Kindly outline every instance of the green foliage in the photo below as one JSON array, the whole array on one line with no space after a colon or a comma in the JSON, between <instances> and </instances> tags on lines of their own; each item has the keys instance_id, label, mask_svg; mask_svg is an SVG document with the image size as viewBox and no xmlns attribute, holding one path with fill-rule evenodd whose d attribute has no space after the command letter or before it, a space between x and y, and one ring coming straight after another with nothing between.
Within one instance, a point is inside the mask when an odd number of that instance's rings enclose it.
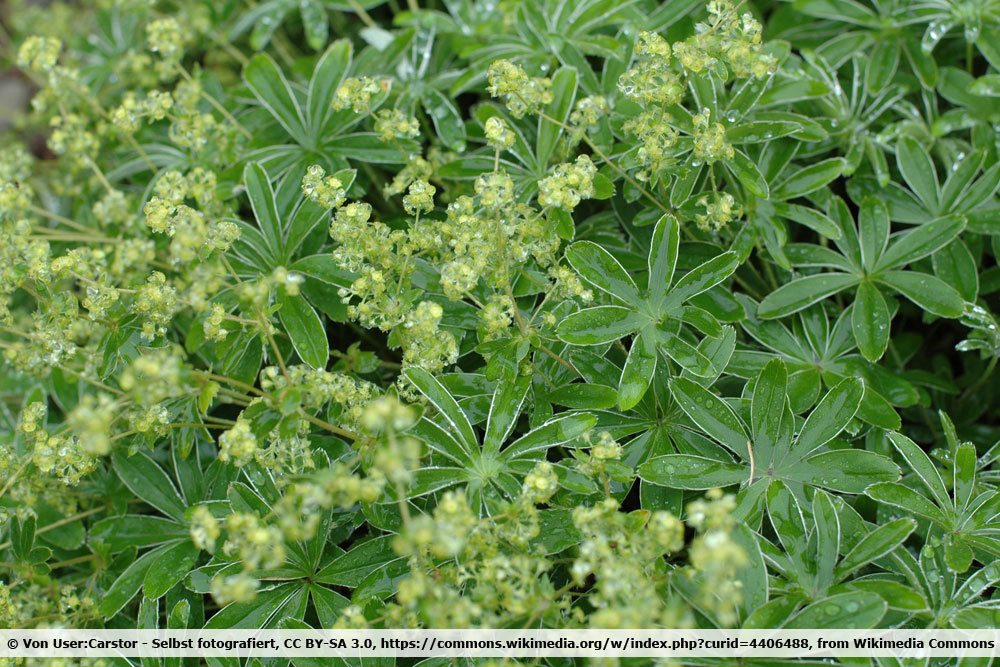
<instances>
[{"instance_id":1,"label":"green foliage","mask_svg":"<svg viewBox=\"0 0 1000 667\"><path fill-rule=\"evenodd\" d=\"M109 1L37 8L13 2L10 61L38 91L3 139L0 161L0 625L22 627L304 628L309 627L996 627L1000 553L1000 378L994 373L1000 354L1000 212L996 98L1000 92L1000 12L995 2L859 0L768 2L610 0L345 2Z\"/></svg>"}]
</instances>

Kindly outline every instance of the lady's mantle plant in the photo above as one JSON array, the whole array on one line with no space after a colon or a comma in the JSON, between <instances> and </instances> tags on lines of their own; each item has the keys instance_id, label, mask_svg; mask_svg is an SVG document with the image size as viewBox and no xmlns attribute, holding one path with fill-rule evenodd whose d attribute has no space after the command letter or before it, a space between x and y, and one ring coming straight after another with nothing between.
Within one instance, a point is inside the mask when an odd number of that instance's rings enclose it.
<instances>
[{"instance_id":1,"label":"lady's mantle plant","mask_svg":"<svg viewBox=\"0 0 1000 667\"><path fill-rule=\"evenodd\" d=\"M32 88L31 105L4 136L0 172L0 625L19 627L299 628L304 627L995 627L1000 547L997 399L1000 214L996 97L1000 92L1000 11L989 1L798 0L790 2L551 0L532 2L235 2L105 0L47 7L10 3L3 56Z\"/></svg>"}]
</instances>

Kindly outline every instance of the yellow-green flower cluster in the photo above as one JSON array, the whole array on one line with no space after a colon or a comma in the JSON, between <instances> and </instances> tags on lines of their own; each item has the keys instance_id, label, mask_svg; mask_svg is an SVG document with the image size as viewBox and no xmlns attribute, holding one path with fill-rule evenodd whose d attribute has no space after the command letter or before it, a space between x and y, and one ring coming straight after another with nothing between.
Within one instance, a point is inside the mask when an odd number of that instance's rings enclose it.
<instances>
[{"instance_id":1,"label":"yellow-green flower cluster","mask_svg":"<svg viewBox=\"0 0 1000 667\"><path fill-rule=\"evenodd\" d=\"M226 318L226 309L220 304L217 303L212 305L210 312L203 322L203 331L207 340L214 341L220 341L225 340L229 332L223 325Z\"/></svg>"},{"instance_id":2,"label":"yellow-green flower cluster","mask_svg":"<svg viewBox=\"0 0 1000 667\"><path fill-rule=\"evenodd\" d=\"M735 219L739 218L742 214L742 209L737 204L735 199L731 194L722 192L703 196L698 199L698 203L706 212L697 214L695 218L698 227L706 231L719 231Z\"/></svg>"},{"instance_id":3,"label":"yellow-green flower cluster","mask_svg":"<svg viewBox=\"0 0 1000 667\"><path fill-rule=\"evenodd\" d=\"M171 323L175 314L179 308L177 290L167 282L165 275L158 271L154 271L147 279L146 283L138 289L130 309L142 318L142 337L149 341L166 334L166 329Z\"/></svg>"},{"instance_id":4,"label":"yellow-green flower cluster","mask_svg":"<svg viewBox=\"0 0 1000 667\"><path fill-rule=\"evenodd\" d=\"M640 514L620 512L616 500L609 498L592 507L580 506L573 510L574 523L583 536L578 555L571 568L572 579L581 585L591 577L597 578L590 600L595 609L588 620L593 627L612 628L651 627L683 627L689 623L685 612L671 596L664 595L662 587L651 583L663 557L679 551L684 545L684 527L682 522L668 512L660 511Z\"/></svg>"},{"instance_id":5,"label":"yellow-green flower cluster","mask_svg":"<svg viewBox=\"0 0 1000 667\"><path fill-rule=\"evenodd\" d=\"M587 155L579 155L574 163L562 163L554 168L551 175L538 182L539 191L538 200L540 205L544 207L555 207L572 212L582 200L593 197L594 193L593 179L597 172L597 168Z\"/></svg>"},{"instance_id":6,"label":"yellow-green flower cluster","mask_svg":"<svg viewBox=\"0 0 1000 667\"><path fill-rule=\"evenodd\" d=\"M404 210L410 215L416 215L422 212L430 212L434 207L434 196L437 189L427 181L419 178L411 183L403 200Z\"/></svg>"},{"instance_id":7,"label":"yellow-green flower cluster","mask_svg":"<svg viewBox=\"0 0 1000 667\"><path fill-rule=\"evenodd\" d=\"M404 361L407 365L418 366L431 371L438 371L454 363L458 357L458 343L451 333L440 328L440 323L444 312L442 306L436 302L424 301L419 303L402 324L401 335L404 341Z\"/></svg>"},{"instance_id":8,"label":"yellow-green flower cluster","mask_svg":"<svg viewBox=\"0 0 1000 667\"><path fill-rule=\"evenodd\" d=\"M703 163L711 164L719 160L725 160L732 159L736 151L726 138L726 127L720 122L712 122L710 110L706 108L691 118L694 130L694 139L692 155L694 167Z\"/></svg>"},{"instance_id":9,"label":"yellow-green flower cluster","mask_svg":"<svg viewBox=\"0 0 1000 667\"><path fill-rule=\"evenodd\" d=\"M235 425L219 437L219 460L236 466L241 467L255 459L258 451L258 443L249 423L242 418L237 420Z\"/></svg>"},{"instance_id":10,"label":"yellow-green flower cluster","mask_svg":"<svg viewBox=\"0 0 1000 667\"><path fill-rule=\"evenodd\" d=\"M537 463L530 473L525 476L521 492L534 504L546 504L559 489L558 478L552 465L548 461Z\"/></svg>"},{"instance_id":11,"label":"yellow-green flower cluster","mask_svg":"<svg viewBox=\"0 0 1000 667\"><path fill-rule=\"evenodd\" d=\"M22 43L18 51L16 62L17 66L36 73L48 73L56 66L62 46L61 41L53 37L31 36Z\"/></svg>"},{"instance_id":12,"label":"yellow-green flower cluster","mask_svg":"<svg viewBox=\"0 0 1000 667\"><path fill-rule=\"evenodd\" d=\"M132 92L127 93L120 104L111 112L111 121L118 129L127 134L133 134L138 131L144 118L151 122L163 120L173 107L173 99L169 92L154 90L149 92L145 98L140 100L136 94Z\"/></svg>"},{"instance_id":13,"label":"yellow-green flower cluster","mask_svg":"<svg viewBox=\"0 0 1000 667\"><path fill-rule=\"evenodd\" d=\"M31 462L38 472L56 479L68 486L76 485L97 467L97 457L85 450L76 437L49 433L45 426L47 410L44 404L37 402L28 405L22 414L20 430L29 444Z\"/></svg>"},{"instance_id":14,"label":"yellow-green flower cluster","mask_svg":"<svg viewBox=\"0 0 1000 667\"><path fill-rule=\"evenodd\" d=\"M47 143L54 153L65 157L78 169L89 168L100 149L100 140L90 129L90 120L80 114L69 113L53 117L50 122L50 131Z\"/></svg>"},{"instance_id":15,"label":"yellow-green flower cluster","mask_svg":"<svg viewBox=\"0 0 1000 667\"><path fill-rule=\"evenodd\" d=\"M503 118L499 116L492 116L484 123L484 135L489 145L498 151L506 150L512 147L515 143L516 137L514 132Z\"/></svg>"},{"instance_id":16,"label":"yellow-green flower cluster","mask_svg":"<svg viewBox=\"0 0 1000 667\"><path fill-rule=\"evenodd\" d=\"M170 347L158 347L160 348L145 349L122 372L119 379L119 385L137 403L144 406L156 404L184 393L189 378L177 349Z\"/></svg>"},{"instance_id":17,"label":"yellow-green flower cluster","mask_svg":"<svg viewBox=\"0 0 1000 667\"><path fill-rule=\"evenodd\" d=\"M359 422L367 432L375 434L386 433L398 433L408 430L416 421L418 416L414 410L394 397L388 396L383 396L372 401L366 405Z\"/></svg>"},{"instance_id":18,"label":"yellow-green flower cluster","mask_svg":"<svg viewBox=\"0 0 1000 667\"><path fill-rule=\"evenodd\" d=\"M154 194L143 208L147 227L155 233L167 235L172 239L169 245L171 263L175 265L189 265L194 262L205 260L214 253L225 252L239 236L239 228L233 221L220 217L226 213L226 208L215 198L216 178L214 173L202 168L196 168L186 175L174 170L163 172L154 189ZM186 201L198 204L198 210L187 205Z\"/></svg>"},{"instance_id":19,"label":"yellow-green flower cluster","mask_svg":"<svg viewBox=\"0 0 1000 667\"><path fill-rule=\"evenodd\" d=\"M372 97L388 90L389 86L388 80L379 80L369 77L349 77L342 82L335 92L331 105L333 109L339 111L349 108L356 113L366 112L370 109Z\"/></svg>"},{"instance_id":20,"label":"yellow-green flower cluster","mask_svg":"<svg viewBox=\"0 0 1000 667\"><path fill-rule=\"evenodd\" d=\"M374 127L376 133L382 141L389 142L394 140L419 137L420 133L420 127L417 119L397 109L384 109L376 112Z\"/></svg>"},{"instance_id":21,"label":"yellow-green flower cluster","mask_svg":"<svg viewBox=\"0 0 1000 667\"><path fill-rule=\"evenodd\" d=\"M607 98L601 95L593 95L578 99L569 118L569 125L571 129L571 143L576 144L589 132L597 128L599 121L609 113L610 107Z\"/></svg>"},{"instance_id":22,"label":"yellow-green flower cluster","mask_svg":"<svg viewBox=\"0 0 1000 667\"><path fill-rule=\"evenodd\" d=\"M234 603L245 603L253 601L256 597L260 582L251 575L245 572L240 572L232 575L219 575L213 578L211 584L211 590L212 596L216 603L222 606Z\"/></svg>"},{"instance_id":23,"label":"yellow-green flower cluster","mask_svg":"<svg viewBox=\"0 0 1000 667\"><path fill-rule=\"evenodd\" d=\"M493 96L501 99L515 118L521 118L527 113L536 113L553 100L550 79L541 77L529 77L522 67L508 60L497 60L491 64L487 74L489 83L488 92Z\"/></svg>"},{"instance_id":24,"label":"yellow-green flower cluster","mask_svg":"<svg viewBox=\"0 0 1000 667\"><path fill-rule=\"evenodd\" d=\"M697 576L702 582L714 582L700 587L699 600L703 609L711 610L724 625L730 625L736 621L736 611L742 599L740 582L736 575L739 569L747 560L746 552L732 537L735 521L732 514L736 507L735 497L715 489L708 492L705 500L696 500L687 506L688 523L699 533L690 545L691 576Z\"/></svg>"},{"instance_id":25,"label":"yellow-green flower cluster","mask_svg":"<svg viewBox=\"0 0 1000 667\"><path fill-rule=\"evenodd\" d=\"M762 27L749 12L739 14L736 6L729 0L713 0L708 3L709 18L707 22L698 25L694 36L674 45L674 53L681 65L690 72L699 73L720 65L724 66L730 75L741 78L767 76L775 70L777 62L774 56L763 52L761 39Z\"/></svg>"},{"instance_id":26,"label":"yellow-green flower cluster","mask_svg":"<svg viewBox=\"0 0 1000 667\"><path fill-rule=\"evenodd\" d=\"M321 165L315 164L308 168L302 182L302 191L305 196L323 207L331 209L336 208L344 203L347 193L341 180L334 175L327 176L326 172Z\"/></svg>"},{"instance_id":27,"label":"yellow-green flower cluster","mask_svg":"<svg viewBox=\"0 0 1000 667\"><path fill-rule=\"evenodd\" d=\"M92 456L103 456L110 453L112 424L116 421L119 407L107 394L85 395L76 406L67 414L66 421L83 451Z\"/></svg>"},{"instance_id":28,"label":"yellow-green flower cluster","mask_svg":"<svg viewBox=\"0 0 1000 667\"><path fill-rule=\"evenodd\" d=\"M627 97L641 103L667 106L680 103L684 95L684 86L682 77L671 68L671 47L659 34L648 32L641 32L636 41L635 58L631 67L619 78L618 89Z\"/></svg>"},{"instance_id":29,"label":"yellow-green flower cluster","mask_svg":"<svg viewBox=\"0 0 1000 667\"><path fill-rule=\"evenodd\" d=\"M189 519L190 526L189 530L192 541L197 548L211 553L215 553L216 543L222 532L220 524L207 505L199 504L192 509Z\"/></svg>"},{"instance_id":30,"label":"yellow-green flower cluster","mask_svg":"<svg viewBox=\"0 0 1000 667\"><path fill-rule=\"evenodd\" d=\"M249 572L262 568L266 569L278 567L284 562L286 553L285 545L280 531L277 527L264 524L258 515L247 512L237 512L226 516L225 523L226 538L221 551L227 556L236 558L241 562L245 571Z\"/></svg>"},{"instance_id":31,"label":"yellow-green flower cluster","mask_svg":"<svg viewBox=\"0 0 1000 667\"><path fill-rule=\"evenodd\" d=\"M417 180L428 180L434 175L434 166L426 159L420 156L415 156L408 161L404 168L397 173L391 181L384 186L384 192L386 196L396 196L401 194L406 191L410 184Z\"/></svg>"},{"instance_id":32,"label":"yellow-green flower cluster","mask_svg":"<svg viewBox=\"0 0 1000 667\"><path fill-rule=\"evenodd\" d=\"M638 143L635 150L636 160L643 167L636 176L642 181L653 180L655 176L676 162L675 149L680 133L671 125L672 117L660 107L653 107L634 116L623 124L623 130L637 139Z\"/></svg>"},{"instance_id":33,"label":"yellow-green flower cluster","mask_svg":"<svg viewBox=\"0 0 1000 667\"><path fill-rule=\"evenodd\" d=\"M187 40L187 36L184 29L174 17L164 17L150 22L146 27L147 44L152 52L157 54L161 60L157 65L157 70L164 76L169 76L172 70L180 61L183 55Z\"/></svg>"},{"instance_id":34,"label":"yellow-green flower cluster","mask_svg":"<svg viewBox=\"0 0 1000 667\"><path fill-rule=\"evenodd\" d=\"M292 404L315 410L331 402L340 406L339 423L352 429L358 425L369 404L381 394L379 388L372 383L357 379L347 374L298 365L286 368L284 372L272 365L261 370L260 379L261 388L267 393L263 399L279 412L288 412Z\"/></svg>"},{"instance_id":35,"label":"yellow-green flower cluster","mask_svg":"<svg viewBox=\"0 0 1000 667\"><path fill-rule=\"evenodd\" d=\"M513 180L504 172L492 172L478 176L474 186L475 192L482 206L491 211L496 211L511 204L515 197Z\"/></svg>"}]
</instances>

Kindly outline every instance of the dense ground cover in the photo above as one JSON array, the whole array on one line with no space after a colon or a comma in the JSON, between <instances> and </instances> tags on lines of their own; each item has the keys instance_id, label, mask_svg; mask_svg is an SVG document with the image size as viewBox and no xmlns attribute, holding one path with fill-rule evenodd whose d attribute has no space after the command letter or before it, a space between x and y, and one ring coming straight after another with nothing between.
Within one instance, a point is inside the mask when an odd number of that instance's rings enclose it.
<instances>
[{"instance_id":1,"label":"dense ground cover","mask_svg":"<svg viewBox=\"0 0 1000 667\"><path fill-rule=\"evenodd\" d=\"M0 156L0 580L0 625L19 627L965 627L995 627L1000 550L997 397L998 334L1000 6L993 0L628 1L319 0L243 2L106 0L6 7L6 57L35 95L3 138Z\"/></svg>"}]
</instances>

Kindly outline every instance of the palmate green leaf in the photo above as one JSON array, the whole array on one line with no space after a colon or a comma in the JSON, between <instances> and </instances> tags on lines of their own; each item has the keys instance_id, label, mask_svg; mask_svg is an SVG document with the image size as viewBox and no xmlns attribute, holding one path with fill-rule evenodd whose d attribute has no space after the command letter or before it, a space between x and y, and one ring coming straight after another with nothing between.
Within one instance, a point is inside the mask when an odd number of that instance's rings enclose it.
<instances>
[{"instance_id":1,"label":"palmate green leaf","mask_svg":"<svg viewBox=\"0 0 1000 667\"><path fill-rule=\"evenodd\" d=\"M725 402L697 383L684 378L674 378L670 384L671 393L685 413L701 428L719 442L735 453L746 456L748 452L747 447L749 440L745 429L737 416Z\"/></svg>"},{"instance_id":2,"label":"palmate green leaf","mask_svg":"<svg viewBox=\"0 0 1000 667\"><path fill-rule=\"evenodd\" d=\"M834 581L834 572L841 548L841 527L835 505L831 497L828 493L818 490L813 495L812 511L814 528L810 543L815 545L816 563L816 571L814 576L815 586L817 590L826 590Z\"/></svg>"},{"instance_id":3,"label":"palmate green leaf","mask_svg":"<svg viewBox=\"0 0 1000 667\"><path fill-rule=\"evenodd\" d=\"M573 440L581 435L594 426L597 420L594 416L587 414L570 414L556 417L542 424L514 441L502 451L502 457L508 460L527 458L534 458L538 453Z\"/></svg>"},{"instance_id":4,"label":"palmate green leaf","mask_svg":"<svg viewBox=\"0 0 1000 667\"><path fill-rule=\"evenodd\" d=\"M391 545L394 536L386 535L361 543L335 558L315 575L314 579L316 583L350 587L356 587L374 571L400 559L399 555L394 552Z\"/></svg>"},{"instance_id":5,"label":"palmate green leaf","mask_svg":"<svg viewBox=\"0 0 1000 667\"><path fill-rule=\"evenodd\" d=\"M866 592L851 592L836 595L814 602L788 620L782 627L786 629L839 629L875 627L885 614L889 605L877 594Z\"/></svg>"},{"instance_id":6,"label":"palmate green leaf","mask_svg":"<svg viewBox=\"0 0 1000 667\"><path fill-rule=\"evenodd\" d=\"M829 183L839 176L847 164L842 158L833 158L815 163L797 171L773 187L770 197L776 200L787 200L804 196L821 188Z\"/></svg>"},{"instance_id":7,"label":"palmate green leaf","mask_svg":"<svg viewBox=\"0 0 1000 667\"><path fill-rule=\"evenodd\" d=\"M787 368L782 361L775 359L768 363L760 373L754 385L754 390L751 402L751 428L752 440L756 455L766 460L772 459L775 451L780 449L784 450L790 445L792 437L792 415L788 405L787 388Z\"/></svg>"},{"instance_id":8,"label":"palmate green leaf","mask_svg":"<svg viewBox=\"0 0 1000 667\"><path fill-rule=\"evenodd\" d=\"M244 80L257 99L293 138L301 145L309 145L309 135L307 131L306 120L286 78L278 65L269 55L261 53L254 56L245 66L243 74Z\"/></svg>"},{"instance_id":9,"label":"palmate green leaf","mask_svg":"<svg viewBox=\"0 0 1000 667\"><path fill-rule=\"evenodd\" d=\"M11 515L0 560L11 566L5 590L30 627L52 607L67 627L304 629L366 623L561 627L560 609L600 626L600 607L628 606L637 625L696 615L699 628L994 627L1000 577L1000 164L995 164L1000 29L976 13L934 3L794 0L708 13L704 1L539 0L405 5L384 0L260 0L254 6L221 3L195 20L171 3L127 11L72 2L66 17L79 34L57 52L27 42L26 24L8 26L19 78L38 83L40 99L61 102L18 108L0 143L0 448ZM701 42L713 65L697 72L682 44L710 23L722 35L757 29L740 21L756 10L763 42L747 53ZM703 501L712 517L729 508L725 577L692 565ZM598 169L591 182L567 180L558 187L586 196L573 208L538 208L539 181L588 154ZM304 196L302 179L315 163L349 192L335 211ZM123 71L123 53L145 44L152 75ZM605 579L610 563L635 573L622 601ZM666 511L685 522L670 548L660 540ZM228 588L254 582L256 597L222 605ZM237 467L219 454L239 446L254 459ZM66 590L97 599L97 609L65 603ZM254 568L249 546L283 561ZM47 128L44 160L29 128ZM254 438L222 437L237 422ZM290 295L281 272L303 278ZM71 87L57 73L80 64ZM387 667L394 659L338 659ZM171 54L174 19L184 51ZM296 667L320 667L320 659L295 658ZM234 659L208 659L214 667L238 667Z\"/></svg>"},{"instance_id":10,"label":"palmate green leaf","mask_svg":"<svg viewBox=\"0 0 1000 667\"><path fill-rule=\"evenodd\" d=\"M716 256L693 269L678 279L664 300L662 306L665 311L671 311L690 299L722 283L733 274L740 264L739 256L730 250Z\"/></svg>"},{"instance_id":11,"label":"palmate green leaf","mask_svg":"<svg viewBox=\"0 0 1000 667\"><path fill-rule=\"evenodd\" d=\"M968 508L975 491L977 460L977 454L975 446L971 443L964 443L956 449L953 465L952 484L955 505L960 511Z\"/></svg>"},{"instance_id":12,"label":"palmate green leaf","mask_svg":"<svg viewBox=\"0 0 1000 667\"><path fill-rule=\"evenodd\" d=\"M961 239L957 239L935 252L932 257L934 272L936 276L958 291L962 298L968 302L974 302L979 293L980 285L980 278L976 261L968 247Z\"/></svg>"},{"instance_id":13,"label":"palmate green leaf","mask_svg":"<svg viewBox=\"0 0 1000 667\"><path fill-rule=\"evenodd\" d=\"M635 283L618 261L605 249L592 242L579 242L570 246L566 252L566 259L574 269L590 284L619 300L630 303L638 300L638 290Z\"/></svg>"},{"instance_id":14,"label":"palmate green leaf","mask_svg":"<svg viewBox=\"0 0 1000 667\"><path fill-rule=\"evenodd\" d=\"M665 355L678 364L685 370L697 376L704 377L715 374L717 370L710 359L698 349L676 334L658 332L657 346Z\"/></svg>"},{"instance_id":15,"label":"palmate green leaf","mask_svg":"<svg viewBox=\"0 0 1000 667\"><path fill-rule=\"evenodd\" d=\"M939 195L937 173L930 156L914 138L904 135L897 144L897 164L906 182L911 189L929 210L937 210Z\"/></svg>"},{"instance_id":16,"label":"palmate green leaf","mask_svg":"<svg viewBox=\"0 0 1000 667\"><path fill-rule=\"evenodd\" d=\"M646 324L640 316L632 310L618 306L597 306L581 310L569 316L560 323L557 329L557 334L562 340L577 345L596 345L615 341L634 332Z\"/></svg>"},{"instance_id":17,"label":"palmate green leaf","mask_svg":"<svg viewBox=\"0 0 1000 667\"><path fill-rule=\"evenodd\" d=\"M258 163L248 163L244 171L244 181L248 197L255 217L273 256L279 256L283 245L283 226L275 202L275 194L270 182L268 175Z\"/></svg>"},{"instance_id":18,"label":"palmate green leaf","mask_svg":"<svg viewBox=\"0 0 1000 667\"><path fill-rule=\"evenodd\" d=\"M865 489L865 494L877 501L893 506L931 521L941 526L948 526L948 517L936 506L919 493L902 484L892 483L876 483Z\"/></svg>"},{"instance_id":19,"label":"palmate green leaf","mask_svg":"<svg viewBox=\"0 0 1000 667\"><path fill-rule=\"evenodd\" d=\"M669 214L664 214L659 220L654 228L647 261L648 269L648 291L666 293L672 282L678 258L680 235L679 225L675 217Z\"/></svg>"},{"instance_id":20,"label":"palmate green leaf","mask_svg":"<svg viewBox=\"0 0 1000 667\"><path fill-rule=\"evenodd\" d=\"M768 184L754 162L742 151L736 150L733 158L726 162L726 166L749 193L766 200L770 194Z\"/></svg>"},{"instance_id":21,"label":"palmate green leaf","mask_svg":"<svg viewBox=\"0 0 1000 667\"><path fill-rule=\"evenodd\" d=\"M839 227L826 215L814 209L801 205L782 202L776 202L775 207L775 212L783 217L805 226L823 236L834 240L841 238L842 233Z\"/></svg>"},{"instance_id":22,"label":"palmate green leaf","mask_svg":"<svg viewBox=\"0 0 1000 667\"><path fill-rule=\"evenodd\" d=\"M571 408L584 410L591 409L605 409L613 407L618 400L618 392L610 386L586 383L571 383L557 388L547 394L547 398L554 404Z\"/></svg>"},{"instance_id":23,"label":"palmate green leaf","mask_svg":"<svg viewBox=\"0 0 1000 667\"><path fill-rule=\"evenodd\" d=\"M746 481L746 470L744 466L691 455L675 454L653 458L639 467L638 472L641 478L649 482L670 488L677 488L689 490L701 490L729 486Z\"/></svg>"},{"instance_id":24,"label":"palmate green leaf","mask_svg":"<svg viewBox=\"0 0 1000 667\"><path fill-rule=\"evenodd\" d=\"M291 582L277 585L269 590L260 592L252 602L235 602L225 607L215 614L205 625L205 629L256 629L275 626L281 621L288 618L300 618L304 612L308 594L308 586L303 586L296 582Z\"/></svg>"},{"instance_id":25,"label":"palmate green leaf","mask_svg":"<svg viewBox=\"0 0 1000 667\"><path fill-rule=\"evenodd\" d=\"M796 0L795 7L807 15L834 20L840 22L845 22L862 26L875 27L879 26L879 19L867 6L854 0Z\"/></svg>"},{"instance_id":26,"label":"palmate green leaf","mask_svg":"<svg viewBox=\"0 0 1000 667\"><path fill-rule=\"evenodd\" d=\"M638 404L645 394L651 382L656 369L657 361L656 349L650 341L653 336L651 332L645 332L635 337L630 348L629 353L622 371L618 388L618 405L623 410L630 410Z\"/></svg>"},{"instance_id":27,"label":"palmate green leaf","mask_svg":"<svg viewBox=\"0 0 1000 667\"><path fill-rule=\"evenodd\" d=\"M899 469L891 459L876 453L863 450L849 450L845 449L819 453L787 468L783 473L786 479L797 482L807 483L829 490L852 494L867 493L872 485L898 479L900 474Z\"/></svg>"},{"instance_id":28,"label":"palmate green leaf","mask_svg":"<svg viewBox=\"0 0 1000 667\"><path fill-rule=\"evenodd\" d=\"M792 457L801 458L815 451L841 433L854 416L859 408L865 389L863 382L857 378L846 378L831 389L812 411L800 429L790 453Z\"/></svg>"},{"instance_id":29,"label":"palmate green leaf","mask_svg":"<svg viewBox=\"0 0 1000 667\"><path fill-rule=\"evenodd\" d=\"M906 462L908 467L914 472L924 487L939 506L947 506L951 504L950 496L938 469L924 451L912 440L901 434L893 432L887 435L895 448Z\"/></svg>"},{"instance_id":30,"label":"palmate green leaf","mask_svg":"<svg viewBox=\"0 0 1000 667\"><path fill-rule=\"evenodd\" d=\"M900 60L900 48L897 41L885 39L877 41L872 52L869 57L868 65L866 71L865 83L870 90L880 90L887 86L895 74Z\"/></svg>"},{"instance_id":31,"label":"palmate green leaf","mask_svg":"<svg viewBox=\"0 0 1000 667\"><path fill-rule=\"evenodd\" d=\"M531 375L520 375L514 378L505 378L501 380L491 402L483 444L483 453L488 456L496 454L514 427L516 420L520 413L531 382Z\"/></svg>"},{"instance_id":32,"label":"palmate green leaf","mask_svg":"<svg viewBox=\"0 0 1000 667\"><path fill-rule=\"evenodd\" d=\"M447 422L452 432L467 455L472 456L478 449L478 439L467 416L449 392L442 386L438 380L425 370L414 367L405 372L406 377L431 403L440 413Z\"/></svg>"},{"instance_id":33,"label":"palmate green leaf","mask_svg":"<svg viewBox=\"0 0 1000 667\"><path fill-rule=\"evenodd\" d=\"M147 552L132 562L119 576L105 593L100 602L98 608L103 618L110 618L123 608L139 591L152 565L179 543L168 543Z\"/></svg>"},{"instance_id":34,"label":"palmate green leaf","mask_svg":"<svg viewBox=\"0 0 1000 667\"><path fill-rule=\"evenodd\" d=\"M895 520L880 526L866 535L842 558L837 567L838 578L842 578L871 562L881 558L901 545L917 526L915 521L904 518Z\"/></svg>"},{"instance_id":35,"label":"palmate green leaf","mask_svg":"<svg viewBox=\"0 0 1000 667\"><path fill-rule=\"evenodd\" d=\"M88 535L89 542L105 544L113 553L132 547L143 548L187 537L188 531L186 525L163 517L148 515L125 515L110 517L95 523L91 528Z\"/></svg>"},{"instance_id":36,"label":"palmate green leaf","mask_svg":"<svg viewBox=\"0 0 1000 667\"><path fill-rule=\"evenodd\" d=\"M349 40L337 40L328 47L317 63L310 81L307 99L306 122L312 141L317 145L322 138L321 134L332 112L331 105L335 91L346 76L352 60L352 46Z\"/></svg>"},{"instance_id":37,"label":"palmate green leaf","mask_svg":"<svg viewBox=\"0 0 1000 667\"><path fill-rule=\"evenodd\" d=\"M885 299L879 290L869 280L865 280L860 283L852 310L852 330L859 350L866 359L872 362L877 362L885 352L889 343L891 315Z\"/></svg>"},{"instance_id":38,"label":"palmate green leaf","mask_svg":"<svg viewBox=\"0 0 1000 667\"><path fill-rule=\"evenodd\" d=\"M19 518L14 518L11 523L10 534L11 547L14 554L17 559L22 562L29 562L30 554L34 544L36 524L36 519L33 515L23 519Z\"/></svg>"},{"instance_id":39,"label":"palmate green leaf","mask_svg":"<svg viewBox=\"0 0 1000 667\"><path fill-rule=\"evenodd\" d=\"M546 165L550 162L557 143L570 114L576 97L577 81L577 71L571 67L561 67L552 77L552 91L553 101L546 109L547 118L539 118L535 155L539 164Z\"/></svg>"},{"instance_id":40,"label":"palmate green leaf","mask_svg":"<svg viewBox=\"0 0 1000 667\"><path fill-rule=\"evenodd\" d=\"M302 360L314 368L322 369L326 367L329 356L329 347L325 330L322 321L310 304L300 295L280 294L277 301L279 307L278 316L296 351Z\"/></svg>"},{"instance_id":41,"label":"palmate green leaf","mask_svg":"<svg viewBox=\"0 0 1000 667\"><path fill-rule=\"evenodd\" d=\"M883 255L889 242L891 229L889 213L883 202L868 197L862 204L858 217L858 234L862 266L871 271L875 269Z\"/></svg>"},{"instance_id":42,"label":"palmate green leaf","mask_svg":"<svg viewBox=\"0 0 1000 667\"><path fill-rule=\"evenodd\" d=\"M802 310L822 300L857 284L858 280L855 276L843 273L823 273L799 278L779 288L767 296L759 305L758 316L766 319L782 317Z\"/></svg>"},{"instance_id":43,"label":"palmate green leaf","mask_svg":"<svg viewBox=\"0 0 1000 667\"><path fill-rule=\"evenodd\" d=\"M951 215L924 224L904 234L887 249L874 266L875 270L880 271L895 269L916 261L932 254L951 243L962 231L965 227L966 222L964 217L957 215Z\"/></svg>"},{"instance_id":44,"label":"palmate green leaf","mask_svg":"<svg viewBox=\"0 0 1000 667\"><path fill-rule=\"evenodd\" d=\"M931 275L912 271L891 271L879 275L878 280L881 284L887 285L904 296L918 306L929 312L942 317L955 318L960 316L965 310L965 302L957 291L936 277Z\"/></svg>"},{"instance_id":45,"label":"palmate green leaf","mask_svg":"<svg viewBox=\"0 0 1000 667\"><path fill-rule=\"evenodd\" d=\"M466 133L463 119L460 111L446 95L437 89L431 89L426 92L424 103L424 108L430 117L437 134L446 145L455 150L464 150L466 143Z\"/></svg>"},{"instance_id":46,"label":"palmate green leaf","mask_svg":"<svg viewBox=\"0 0 1000 667\"><path fill-rule=\"evenodd\" d=\"M183 500L170 478L155 462L142 452L129 456L123 452L116 452L112 458L115 471L123 483L139 498L166 515L177 521L184 521L185 505Z\"/></svg>"},{"instance_id":47,"label":"palmate green leaf","mask_svg":"<svg viewBox=\"0 0 1000 667\"><path fill-rule=\"evenodd\" d=\"M733 463L717 451L698 464L721 476L705 475L703 480L738 482L746 481L757 496L761 493L760 487L784 481L845 493L861 493L874 482L891 482L899 479L899 469L889 458L869 451L853 449L826 450L824 446L844 430L857 413L864 394L864 385L858 378L846 377L831 389L815 407L793 438L792 416L788 406L787 370L783 361L776 359L765 365L756 378L750 407L751 419L750 433L726 402L698 384L684 378L671 379L671 392L678 405L702 431L740 457L742 463ZM640 469L640 476L655 483L668 485L666 467ZM711 488L697 485L699 468L693 473L681 472L679 481L672 484L679 488ZM668 455L651 461L658 461L658 466L668 466L673 462Z\"/></svg>"},{"instance_id":48,"label":"palmate green leaf","mask_svg":"<svg viewBox=\"0 0 1000 667\"><path fill-rule=\"evenodd\" d=\"M769 519L781 544L795 567L800 570L804 569L806 555L809 550L809 532L804 514L797 498L783 482L776 480L761 486L765 486L765 498Z\"/></svg>"},{"instance_id":49,"label":"palmate green leaf","mask_svg":"<svg viewBox=\"0 0 1000 667\"><path fill-rule=\"evenodd\" d=\"M142 587L145 598L150 599L158 599L184 578L196 563L200 552L190 541L183 541L163 551L151 562L144 578Z\"/></svg>"}]
</instances>

